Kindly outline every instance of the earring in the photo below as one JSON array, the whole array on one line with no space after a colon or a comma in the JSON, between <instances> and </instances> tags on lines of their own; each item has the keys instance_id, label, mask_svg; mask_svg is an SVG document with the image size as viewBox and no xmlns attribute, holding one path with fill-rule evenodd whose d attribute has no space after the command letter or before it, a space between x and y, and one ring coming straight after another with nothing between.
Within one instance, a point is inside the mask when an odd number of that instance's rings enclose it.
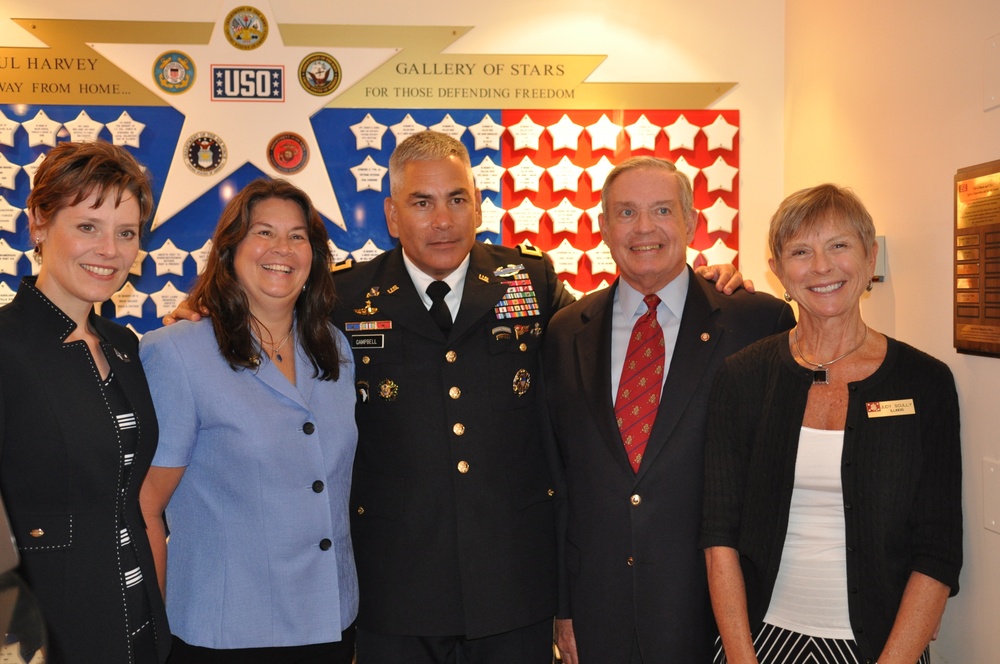
<instances>
[{"instance_id":1,"label":"earring","mask_svg":"<svg viewBox=\"0 0 1000 664\"><path fill-rule=\"evenodd\" d=\"M869 279L867 284L866 289L867 292L871 292L873 288L873 280Z\"/></svg>"},{"instance_id":2,"label":"earring","mask_svg":"<svg viewBox=\"0 0 1000 664\"><path fill-rule=\"evenodd\" d=\"M790 303L791 301L792 303L792 298L789 293L785 291L783 296L785 301Z\"/></svg>"}]
</instances>

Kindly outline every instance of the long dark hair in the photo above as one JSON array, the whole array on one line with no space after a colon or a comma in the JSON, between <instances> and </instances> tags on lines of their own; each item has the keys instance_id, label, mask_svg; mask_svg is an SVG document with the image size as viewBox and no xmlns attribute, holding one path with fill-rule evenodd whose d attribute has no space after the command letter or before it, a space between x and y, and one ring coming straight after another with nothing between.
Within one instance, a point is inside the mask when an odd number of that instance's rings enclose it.
<instances>
[{"instance_id":1,"label":"long dark hair","mask_svg":"<svg viewBox=\"0 0 1000 664\"><path fill-rule=\"evenodd\" d=\"M283 199L297 204L302 210L312 251L312 263L304 290L296 300L297 337L314 368L314 375L321 380L338 380L341 358L329 317L336 299L334 287L330 272L331 256L325 225L306 193L285 180L260 178L251 182L229 202L221 215L212 239L212 247L205 270L193 288L190 298L194 306L209 310L220 352L234 370L242 368L255 369L259 364L262 351L251 330L255 320L246 294L237 278L234 262L236 248L248 234L254 209L262 201L269 199Z\"/></svg>"}]
</instances>

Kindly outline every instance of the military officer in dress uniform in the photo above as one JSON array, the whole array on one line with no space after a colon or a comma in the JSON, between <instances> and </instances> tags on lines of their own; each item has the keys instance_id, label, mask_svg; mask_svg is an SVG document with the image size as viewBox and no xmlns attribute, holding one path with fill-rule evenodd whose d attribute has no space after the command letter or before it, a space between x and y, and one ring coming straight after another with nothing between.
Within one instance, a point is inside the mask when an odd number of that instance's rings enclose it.
<instances>
[{"instance_id":1,"label":"military officer in dress uniform","mask_svg":"<svg viewBox=\"0 0 1000 664\"><path fill-rule=\"evenodd\" d=\"M551 313L573 300L558 280L550 261L530 245L511 248L475 242L481 220L479 191L475 187L468 152L460 142L437 132L421 132L400 143L390 159L391 196L384 205L390 233L401 245L364 264L343 263L333 269L340 304L334 313L335 323L345 331L355 354L359 441L351 503L361 598L358 639L358 664L445 663L550 664L553 616L556 610L554 514L554 487L542 439L539 347Z\"/></svg>"}]
</instances>

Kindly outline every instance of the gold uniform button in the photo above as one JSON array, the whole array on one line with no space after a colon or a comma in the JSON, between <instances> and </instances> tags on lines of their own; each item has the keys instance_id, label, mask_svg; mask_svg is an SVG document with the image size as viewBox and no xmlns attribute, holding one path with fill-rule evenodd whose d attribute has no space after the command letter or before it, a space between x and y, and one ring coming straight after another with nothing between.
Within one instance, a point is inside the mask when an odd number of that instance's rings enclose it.
<instances>
[{"instance_id":1,"label":"gold uniform button","mask_svg":"<svg viewBox=\"0 0 1000 664\"><path fill-rule=\"evenodd\" d=\"M458 436L462 436L465 432L465 426L461 423L456 423L453 427L453 433Z\"/></svg>"},{"instance_id":2,"label":"gold uniform button","mask_svg":"<svg viewBox=\"0 0 1000 664\"><path fill-rule=\"evenodd\" d=\"M549 497L553 497L555 494L555 490L550 488L550 489L547 490L547 494Z\"/></svg>"},{"instance_id":3,"label":"gold uniform button","mask_svg":"<svg viewBox=\"0 0 1000 664\"><path fill-rule=\"evenodd\" d=\"M36 538L41 537L45 534L43 529L39 528L37 528L30 531L30 536Z\"/></svg>"},{"instance_id":4,"label":"gold uniform button","mask_svg":"<svg viewBox=\"0 0 1000 664\"><path fill-rule=\"evenodd\" d=\"M630 501L633 506L639 505L640 504L642 499L641 498L638 494L635 494L631 496Z\"/></svg>"},{"instance_id":5,"label":"gold uniform button","mask_svg":"<svg viewBox=\"0 0 1000 664\"><path fill-rule=\"evenodd\" d=\"M519 350L523 352L524 352L527 350L527 346L525 343L521 343L519 346Z\"/></svg>"},{"instance_id":6,"label":"gold uniform button","mask_svg":"<svg viewBox=\"0 0 1000 664\"><path fill-rule=\"evenodd\" d=\"M460 474L465 474L469 471L470 467L469 462L462 460L457 465L457 469Z\"/></svg>"},{"instance_id":7,"label":"gold uniform button","mask_svg":"<svg viewBox=\"0 0 1000 664\"><path fill-rule=\"evenodd\" d=\"M363 506L358 506L357 510L357 514L359 515L363 515L365 512L365 510Z\"/></svg>"},{"instance_id":8,"label":"gold uniform button","mask_svg":"<svg viewBox=\"0 0 1000 664\"><path fill-rule=\"evenodd\" d=\"M634 558L631 556L629 556L626 561L628 566L632 567L634 564Z\"/></svg>"},{"instance_id":9,"label":"gold uniform button","mask_svg":"<svg viewBox=\"0 0 1000 664\"><path fill-rule=\"evenodd\" d=\"M445 358L448 363L454 363L457 359L457 354L454 350L450 350L445 353Z\"/></svg>"},{"instance_id":10,"label":"gold uniform button","mask_svg":"<svg viewBox=\"0 0 1000 664\"><path fill-rule=\"evenodd\" d=\"M370 363L370 361L371 361L369 356L366 355L361 358L362 363L366 365Z\"/></svg>"},{"instance_id":11,"label":"gold uniform button","mask_svg":"<svg viewBox=\"0 0 1000 664\"><path fill-rule=\"evenodd\" d=\"M454 386L449 389L449 394L450 398L454 399L458 399L461 395L461 391L459 387Z\"/></svg>"}]
</instances>

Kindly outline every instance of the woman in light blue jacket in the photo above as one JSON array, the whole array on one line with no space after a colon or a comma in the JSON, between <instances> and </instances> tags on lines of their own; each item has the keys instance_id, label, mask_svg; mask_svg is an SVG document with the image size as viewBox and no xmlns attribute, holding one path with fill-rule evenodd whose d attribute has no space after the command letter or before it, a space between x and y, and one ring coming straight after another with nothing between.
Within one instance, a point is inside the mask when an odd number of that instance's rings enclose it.
<instances>
[{"instance_id":1,"label":"woman in light blue jacket","mask_svg":"<svg viewBox=\"0 0 1000 664\"><path fill-rule=\"evenodd\" d=\"M352 355L342 334L328 322L334 300L328 237L322 221L305 193L282 180L254 180L227 205L218 224L206 270L194 287L191 300L213 314L198 322L182 322L146 334L140 349L161 427L161 442L141 496L175 642L170 662L287 662L318 661L350 664L353 653L353 623L357 613L357 580L349 530L348 505L352 464L357 441ZM165 508L171 537L167 547L161 515Z\"/></svg>"}]
</instances>

